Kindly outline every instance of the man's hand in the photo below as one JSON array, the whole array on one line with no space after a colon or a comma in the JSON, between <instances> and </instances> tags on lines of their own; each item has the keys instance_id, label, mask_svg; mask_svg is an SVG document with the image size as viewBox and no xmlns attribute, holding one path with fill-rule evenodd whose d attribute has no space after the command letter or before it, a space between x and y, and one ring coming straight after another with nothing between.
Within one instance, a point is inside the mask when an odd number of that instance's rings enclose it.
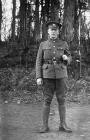
<instances>
[{"instance_id":1,"label":"man's hand","mask_svg":"<svg viewBox=\"0 0 90 140\"><path fill-rule=\"evenodd\" d=\"M63 55L62 57L63 61L63 64L67 65L68 63L68 59L67 55Z\"/></svg>"},{"instance_id":2,"label":"man's hand","mask_svg":"<svg viewBox=\"0 0 90 140\"><path fill-rule=\"evenodd\" d=\"M68 59L67 55L64 55L62 56L63 60L69 61L68 60Z\"/></svg>"},{"instance_id":3,"label":"man's hand","mask_svg":"<svg viewBox=\"0 0 90 140\"><path fill-rule=\"evenodd\" d=\"M66 64L70 64L72 60L72 58L67 56L68 55L63 55L62 58L65 63Z\"/></svg>"},{"instance_id":4,"label":"man's hand","mask_svg":"<svg viewBox=\"0 0 90 140\"><path fill-rule=\"evenodd\" d=\"M37 81L37 85L40 86L44 83L43 82L42 78L38 78Z\"/></svg>"}]
</instances>

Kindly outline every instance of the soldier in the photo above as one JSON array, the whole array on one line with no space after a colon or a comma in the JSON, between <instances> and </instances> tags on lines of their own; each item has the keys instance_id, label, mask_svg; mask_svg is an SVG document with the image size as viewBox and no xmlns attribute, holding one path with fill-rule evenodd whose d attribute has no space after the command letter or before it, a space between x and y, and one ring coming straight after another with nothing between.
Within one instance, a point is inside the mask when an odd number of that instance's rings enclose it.
<instances>
[{"instance_id":1,"label":"soldier","mask_svg":"<svg viewBox=\"0 0 90 140\"><path fill-rule=\"evenodd\" d=\"M57 22L53 21L51 21L47 23L48 39L47 41L41 42L37 55L36 64L36 74L37 84L38 86L42 85L43 89L44 102L43 107L43 125L41 129L40 128L40 133L44 133L49 131L48 122L49 115L50 109L50 105L53 98L54 93L56 93L57 103L58 101L58 107L60 118L60 122L59 131L69 132L73 132L72 131L71 129L67 127L65 120L66 114L65 102L66 84L66 80L68 76L67 73L67 65L70 64L71 58L71 57L68 45L65 41L59 39L59 34L61 26L62 25Z\"/></svg>"}]
</instances>

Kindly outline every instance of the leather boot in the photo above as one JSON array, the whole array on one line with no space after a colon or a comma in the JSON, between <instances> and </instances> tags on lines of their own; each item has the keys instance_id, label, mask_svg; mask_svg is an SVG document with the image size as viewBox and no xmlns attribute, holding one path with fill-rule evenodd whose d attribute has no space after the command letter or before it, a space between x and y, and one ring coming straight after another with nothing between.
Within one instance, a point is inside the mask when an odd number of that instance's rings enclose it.
<instances>
[{"instance_id":1,"label":"leather boot","mask_svg":"<svg viewBox=\"0 0 90 140\"><path fill-rule=\"evenodd\" d=\"M40 133L47 133L49 131L48 122L50 109L50 106L44 106L43 109L43 125L40 129Z\"/></svg>"},{"instance_id":2,"label":"leather boot","mask_svg":"<svg viewBox=\"0 0 90 140\"><path fill-rule=\"evenodd\" d=\"M67 125L65 121L66 116L66 112L65 105L59 105L59 109L60 121L59 131L68 132L66 133L71 133L72 131Z\"/></svg>"}]
</instances>

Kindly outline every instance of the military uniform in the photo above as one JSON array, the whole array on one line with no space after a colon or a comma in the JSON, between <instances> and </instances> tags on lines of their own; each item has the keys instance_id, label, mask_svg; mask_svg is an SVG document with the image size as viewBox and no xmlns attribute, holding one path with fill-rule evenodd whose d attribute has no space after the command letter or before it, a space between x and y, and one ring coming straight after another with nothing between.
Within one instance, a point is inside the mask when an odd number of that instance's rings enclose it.
<instances>
[{"instance_id":1,"label":"military uniform","mask_svg":"<svg viewBox=\"0 0 90 140\"><path fill-rule=\"evenodd\" d=\"M65 41L63 41L58 38L54 40L49 38L48 40L41 43L38 52L36 62L36 77L37 79L42 78L43 80L43 89L44 101L43 118L44 130L46 130L48 131L48 118L50 109L50 105L54 94L56 91L56 95L59 107L60 119L62 122L63 125L65 121L65 114L64 116L65 111L63 114L62 110L65 110L65 100L66 86L66 78L68 77L67 70L67 66L70 62L71 61L71 57L68 45ZM64 124L63 127L61 126L60 125L59 130L71 131L67 128L64 129L64 128ZM66 61L62 59L62 56L65 54L68 58L68 60ZM42 131L44 132L46 131Z\"/></svg>"},{"instance_id":2,"label":"military uniform","mask_svg":"<svg viewBox=\"0 0 90 140\"><path fill-rule=\"evenodd\" d=\"M36 78L45 78L56 79L63 78L68 76L67 73L67 65L66 65L64 61L63 63L62 56L64 54L66 54L69 58L68 63L70 63L70 59L71 59L69 48L66 42L58 39L56 40L52 40L50 39L46 41L41 43L39 48L36 62Z\"/></svg>"}]
</instances>

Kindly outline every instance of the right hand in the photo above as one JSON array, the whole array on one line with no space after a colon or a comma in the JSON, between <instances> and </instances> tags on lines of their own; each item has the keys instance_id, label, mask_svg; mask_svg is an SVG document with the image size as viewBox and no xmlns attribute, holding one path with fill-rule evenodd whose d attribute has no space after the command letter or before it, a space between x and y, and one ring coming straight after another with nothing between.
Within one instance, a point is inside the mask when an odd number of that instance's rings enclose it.
<instances>
[{"instance_id":1,"label":"right hand","mask_svg":"<svg viewBox=\"0 0 90 140\"><path fill-rule=\"evenodd\" d=\"M39 86L43 84L43 82L42 78L38 78L37 81L37 85Z\"/></svg>"}]
</instances>

